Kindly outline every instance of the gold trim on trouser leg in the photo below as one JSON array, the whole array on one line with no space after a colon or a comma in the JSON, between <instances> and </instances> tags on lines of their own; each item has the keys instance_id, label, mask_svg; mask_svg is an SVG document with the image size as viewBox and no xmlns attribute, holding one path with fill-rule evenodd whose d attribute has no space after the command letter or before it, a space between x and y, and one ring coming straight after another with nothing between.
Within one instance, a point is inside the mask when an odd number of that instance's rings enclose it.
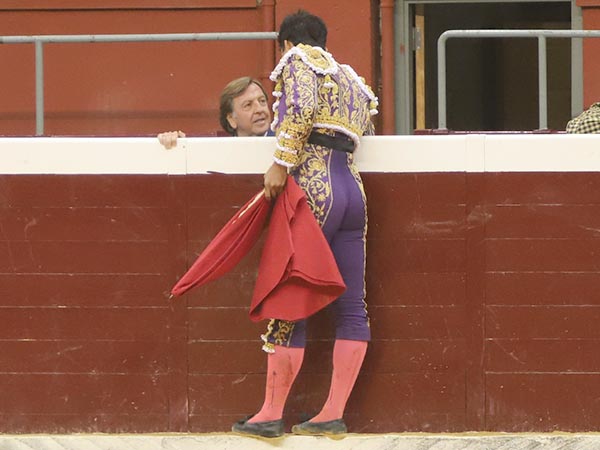
<instances>
[{"instance_id":1,"label":"gold trim on trouser leg","mask_svg":"<svg viewBox=\"0 0 600 450\"><path fill-rule=\"evenodd\" d=\"M266 333L261 335L261 338L263 342L262 350L268 353L274 353L274 344L268 342L268 338L271 334L273 330L273 326L276 319L270 319L268 324Z\"/></svg>"},{"instance_id":2,"label":"gold trim on trouser leg","mask_svg":"<svg viewBox=\"0 0 600 450\"><path fill-rule=\"evenodd\" d=\"M295 324L295 322L276 319L270 319L270 320L267 326L267 332L261 336L263 343L262 350L268 353L274 353L275 349L274 345L279 345L289 347ZM275 343L268 342L268 338L272 336L275 342ZM277 320L277 330L273 333L273 328L275 324Z\"/></svg>"},{"instance_id":3,"label":"gold trim on trouser leg","mask_svg":"<svg viewBox=\"0 0 600 450\"><path fill-rule=\"evenodd\" d=\"M298 184L305 193L308 205L315 216L321 228L328 217L332 204L331 198L332 192L330 170L329 172L332 150L317 145L309 144L302 154L298 164L292 173Z\"/></svg>"},{"instance_id":4,"label":"gold trim on trouser leg","mask_svg":"<svg viewBox=\"0 0 600 450\"><path fill-rule=\"evenodd\" d=\"M366 300L366 249L368 225L368 212L366 195L363 182L359 172L354 162L353 154L349 153L347 155L347 161L351 172L356 181L362 196L365 220L365 224L363 230L363 269L363 300L364 310L367 316L367 324L370 328L370 317L368 313L368 304Z\"/></svg>"}]
</instances>

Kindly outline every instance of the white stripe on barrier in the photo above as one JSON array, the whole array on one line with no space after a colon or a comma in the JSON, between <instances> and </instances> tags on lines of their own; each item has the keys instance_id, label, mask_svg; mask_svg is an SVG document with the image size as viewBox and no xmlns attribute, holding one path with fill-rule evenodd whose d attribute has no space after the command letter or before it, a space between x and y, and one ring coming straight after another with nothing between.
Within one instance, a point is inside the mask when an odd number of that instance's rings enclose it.
<instances>
[{"instance_id":1,"label":"white stripe on barrier","mask_svg":"<svg viewBox=\"0 0 600 450\"><path fill-rule=\"evenodd\" d=\"M275 142L273 137L228 138L209 138L183 138L175 149L165 151L156 138L0 138L0 174L168 174L172 175L217 173L240 174L261 174L270 166ZM600 172L600 135L493 135L469 134L440 136L380 136L364 137L355 155L359 169L363 172L560 172L566 171Z\"/></svg>"}]
</instances>

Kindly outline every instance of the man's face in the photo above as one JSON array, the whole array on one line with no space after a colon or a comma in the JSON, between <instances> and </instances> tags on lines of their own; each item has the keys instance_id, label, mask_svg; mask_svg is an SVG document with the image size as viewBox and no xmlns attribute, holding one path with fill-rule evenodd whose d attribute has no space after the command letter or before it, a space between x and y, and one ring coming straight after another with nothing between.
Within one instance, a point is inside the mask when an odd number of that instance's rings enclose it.
<instances>
[{"instance_id":1,"label":"man's face","mask_svg":"<svg viewBox=\"0 0 600 450\"><path fill-rule=\"evenodd\" d=\"M267 131L270 125L271 117L270 111L267 100L263 92L257 84L251 83L241 94L233 99L232 112L226 117L232 128L237 129L237 136L263 136Z\"/></svg>"}]
</instances>

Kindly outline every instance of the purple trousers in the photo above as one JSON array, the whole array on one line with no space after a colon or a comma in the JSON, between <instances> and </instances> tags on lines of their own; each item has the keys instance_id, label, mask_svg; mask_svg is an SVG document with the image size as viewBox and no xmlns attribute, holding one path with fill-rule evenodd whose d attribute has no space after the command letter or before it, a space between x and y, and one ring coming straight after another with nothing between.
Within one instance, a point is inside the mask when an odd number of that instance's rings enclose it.
<instances>
[{"instance_id":1,"label":"purple trousers","mask_svg":"<svg viewBox=\"0 0 600 450\"><path fill-rule=\"evenodd\" d=\"M367 226L366 201L360 176L353 162L352 154L309 144L300 161L291 174L306 194L308 203L316 217L331 248L347 288L345 293L328 306L333 315L337 339L369 341L371 336L365 298L366 232ZM304 347L306 342L306 320L291 322L272 318L262 339L267 343L293 347Z\"/></svg>"}]
</instances>

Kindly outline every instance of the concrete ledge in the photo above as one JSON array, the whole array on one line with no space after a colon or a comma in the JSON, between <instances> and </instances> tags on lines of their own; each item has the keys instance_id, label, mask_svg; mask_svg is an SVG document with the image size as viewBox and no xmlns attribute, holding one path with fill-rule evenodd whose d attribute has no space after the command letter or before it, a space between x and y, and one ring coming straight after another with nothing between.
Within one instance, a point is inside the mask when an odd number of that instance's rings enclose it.
<instances>
[{"instance_id":1,"label":"concrete ledge","mask_svg":"<svg viewBox=\"0 0 600 450\"><path fill-rule=\"evenodd\" d=\"M562 450L566 449L593 450L600 448L600 433L565 434L561 433L543 434L487 434L483 433L465 434L391 434L375 435L349 434L344 440L333 440L322 437L309 437L288 435L278 440L261 440L242 437L226 433L216 434L162 434L140 435L104 435L100 434L64 435L0 435L0 449L5 450L194 450L202 449L221 450L271 450L275 448L301 450L341 449L348 450L535 450Z\"/></svg>"}]
</instances>

